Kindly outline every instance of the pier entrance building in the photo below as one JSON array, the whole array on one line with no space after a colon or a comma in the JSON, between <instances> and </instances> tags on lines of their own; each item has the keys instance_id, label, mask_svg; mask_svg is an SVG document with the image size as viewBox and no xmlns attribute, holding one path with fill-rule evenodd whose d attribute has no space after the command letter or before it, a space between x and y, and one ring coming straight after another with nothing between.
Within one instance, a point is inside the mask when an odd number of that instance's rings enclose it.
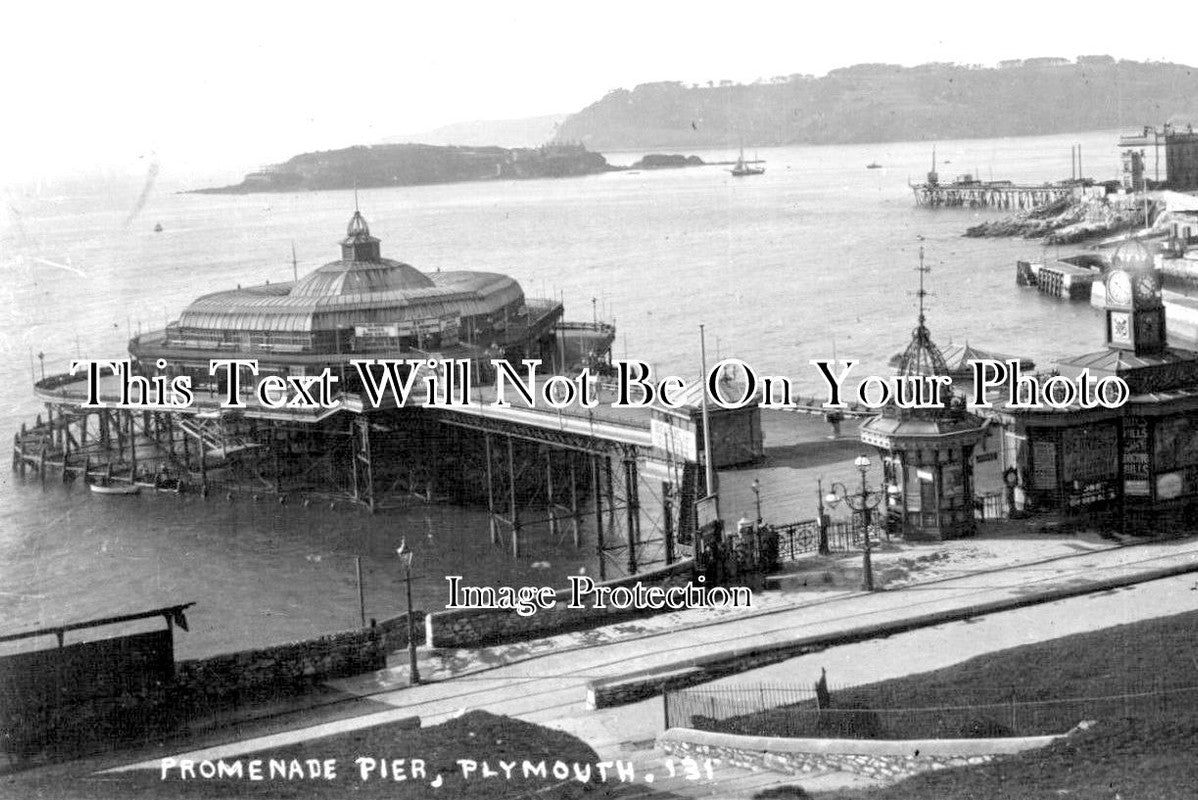
<instances>
[{"instance_id":1,"label":"pier entrance building","mask_svg":"<svg viewBox=\"0 0 1198 800\"><path fill-rule=\"evenodd\" d=\"M1101 517L1105 524L1131 532L1154 533L1193 522L1198 514L1198 353L1169 345L1159 273L1152 268L1152 256L1138 241L1121 244L1100 289L1104 294L1104 349L1058 362L1057 374L1075 381L1085 369L1093 380L1114 375L1126 381L1131 396L1121 408L1083 407L1080 401L1066 408L1016 408L1004 404L986 413L1004 426L1009 444L1009 470L1017 481L1027 511L1047 510Z\"/></svg>"}]
</instances>

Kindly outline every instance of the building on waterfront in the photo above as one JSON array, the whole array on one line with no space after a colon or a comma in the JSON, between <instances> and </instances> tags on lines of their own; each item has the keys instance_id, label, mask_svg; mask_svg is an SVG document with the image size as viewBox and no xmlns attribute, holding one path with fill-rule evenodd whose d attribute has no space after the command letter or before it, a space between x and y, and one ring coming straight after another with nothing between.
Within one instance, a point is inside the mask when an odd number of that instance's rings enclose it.
<instances>
[{"instance_id":1,"label":"building on waterfront","mask_svg":"<svg viewBox=\"0 0 1198 800\"><path fill-rule=\"evenodd\" d=\"M1056 373L1073 381L1086 369L1094 381L1108 375L1123 378L1130 390L1129 402L1117 408L1082 408L1080 402L1059 410L1046 406L1019 409L1001 403L984 413L1004 429L1003 461L1018 483L1018 507L1028 512L1049 511L1100 519L1107 525L1131 532L1152 533L1192 522L1198 505L1198 353L1170 344L1158 272L1152 268L1152 255L1139 242L1129 241L1114 253L1111 269L1100 289L1104 294L1104 348L1058 362Z\"/></svg>"},{"instance_id":2,"label":"building on waterfront","mask_svg":"<svg viewBox=\"0 0 1198 800\"><path fill-rule=\"evenodd\" d=\"M1122 136L1118 144L1122 152L1123 175L1122 180L1124 188L1130 191L1140 191L1146 188L1161 188L1179 191L1189 191L1198 189L1198 135L1190 125L1183 131L1167 123L1160 128L1146 126L1140 133Z\"/></svg>"},{"instance_id":3,"label":"building on waterfront","mask_svg":"<svg viewBox=\"0 0 1198 800\"><path fill-rule=\"evenodd\" d=\"M903 409L893 405L861 425L860 438L882 454L892 528L910 538L934 539L970 534L975 519L1015 514L1052 515L1129 533L1153 534L1192 524L1198 516L1198 351L1191 338L1178 340L1169 333L1159 271L1154 269L1152 253L1134 239L1118 247L1102 284L1103 348L1061 360L1051 372L1023 374L1026 393L1034 383L1041 395L1051 384L1076 383L1085 370L1091 383L1115 375L1129 386L1128 402L1113 409L1078 399L1059 408L1046 403L1020 405L992 396L991 408L966 408L964 398L944 397L935 409ZM899 376L946 375L952 371L926 328L921 307L920 322L898 364Z\"/></svg>"},{"instance_id":4,"label":"building on waterfront","mask_svg":"<svg viewBox=\"0 0 1198 800\"><path fill-rule=\"evenodd\" d=\"M344 368L348 360L366 358L432 358L471 359L481 373L492 358L538 358L555 371L579 360L606 360L615 331L602 323L563 325L561 302L527 298L518 282L505 274L474 271L421 272L409 264L382 257L380 240L371 235L366 219L355 209L340 247L341 257L292 282L266 284L215 292L197 298L167 328L134 338L129 350L146 371L153 371L156 360L165 359L172 374L191 374L194 386L208 384L210 359L253 358L259 362L260 374L311 375L330 367L341 375L342 387L353 391L356 374Z\"/></svg>"},{"instance_id":5,"label":"building on waterfront","mask_svg":"<svg viewBox=\"0 0 1198 800\"><path fill-rule=\"evenodd\" d=\"M965 410L963 400L938 386L930 408L905 408L894 402L860 426L861 442L876 447L882 458L889 527L909 539L936 540L966 536L975 531L975 451L987 437L989 422ZM920 307L918 321L906 350L898 357L897 374L910 382L951 373L941 349L933 342L925 320L922 256L921 252Z\"/></svg>"}]
</instances>

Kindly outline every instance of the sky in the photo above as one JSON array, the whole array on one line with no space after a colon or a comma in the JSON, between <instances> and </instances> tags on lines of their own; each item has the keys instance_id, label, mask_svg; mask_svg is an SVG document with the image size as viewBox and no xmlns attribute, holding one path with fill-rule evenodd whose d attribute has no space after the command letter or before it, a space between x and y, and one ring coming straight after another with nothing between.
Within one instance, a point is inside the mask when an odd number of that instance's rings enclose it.
<instances>
[{"instance_id":1,"label":"sky","mask_svg":"<svg viewBox=\"0 0 1198 800\"><path fill-rule=\"evenodd\" d=\"M616 88L663 80L744 82L794 73L816 74L863 61L912 65L933 61L994 65L1001 59L1105 53L1127 59L1198 63L1189 24L1130 28L1096 5L1036 2L734 2L474 2L262 2L144 3L111 1L100 3L5 3L0 10L0 84L5 112L0 119L0 183L88 171L143 172L148 158L177 174L224 171L232 180L261 164L279 162L299 152L348 146L461 121L516 118L577 111ZM1197 19L1192 3L1168 1L1152 4L1158 19Z\"/></svg>"}]
</instances>

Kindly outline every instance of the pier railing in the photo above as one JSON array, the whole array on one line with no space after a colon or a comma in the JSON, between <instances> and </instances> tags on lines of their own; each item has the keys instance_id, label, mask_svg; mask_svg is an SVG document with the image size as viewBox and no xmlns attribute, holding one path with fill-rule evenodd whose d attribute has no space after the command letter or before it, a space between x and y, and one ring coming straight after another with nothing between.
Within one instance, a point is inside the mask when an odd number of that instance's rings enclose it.
<instances>
[{"instance_id":1,"label":"pier railing","mask_svg":"<svg viewBox=\"0 0 1198 800\"><path fill-rule=\"evenodd\" d=\"M820 541L820 525L818 519L810 519L774 527L778 535L778 558L782 561L793 561L807 554L818 552ZM860 519L856 518L849 520L829 520L827 528L828 546L830 552L848 552L858 550L863 542L863 532ZM879 531L874 528L873 534L875 541Z\"/></svg>"}]
</instances>

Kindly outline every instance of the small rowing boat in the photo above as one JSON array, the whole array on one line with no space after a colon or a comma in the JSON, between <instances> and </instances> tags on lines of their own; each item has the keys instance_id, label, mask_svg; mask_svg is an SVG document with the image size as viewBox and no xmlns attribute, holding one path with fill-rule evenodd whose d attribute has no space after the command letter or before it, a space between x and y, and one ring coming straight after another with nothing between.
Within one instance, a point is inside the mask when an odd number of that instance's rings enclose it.
<instances>
[{"instance_id":1,"label":"small rowing boat","mask_svg":"<svg viewBox=\"0 0 1198 800\"><path fill-rule=\"evenodd\" d=\"M137 494L141 491L139 486L130 484L101 484L93 483L88 486L93 493L111 495L128 495Z\"/></svg>"}]
</instances>

